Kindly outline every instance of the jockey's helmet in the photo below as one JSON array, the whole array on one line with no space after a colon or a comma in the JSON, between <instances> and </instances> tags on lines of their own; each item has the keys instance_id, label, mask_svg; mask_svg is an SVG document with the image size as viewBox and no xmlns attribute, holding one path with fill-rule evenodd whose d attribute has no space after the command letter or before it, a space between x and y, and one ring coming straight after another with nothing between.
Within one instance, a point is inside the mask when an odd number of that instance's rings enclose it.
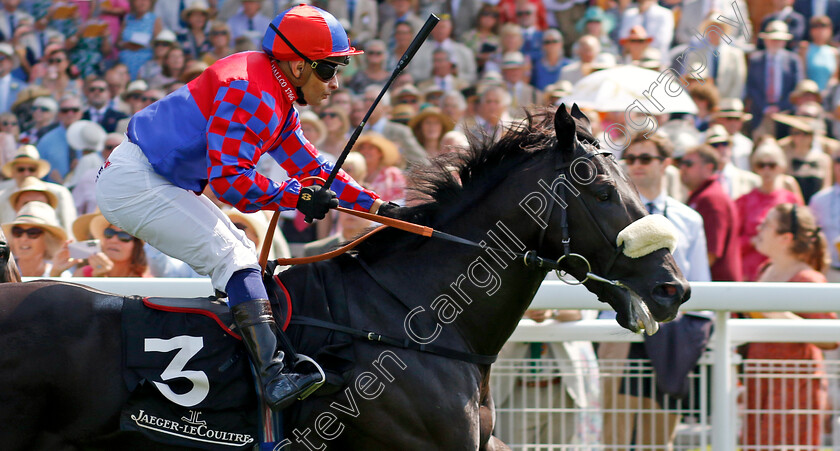
<instances>
[{"instance_id":1,"label":"jockey's helmet","mask_svg":"<svg viewBox=\"0 0 840 451\"><path fill-rule=\"evenodd\" d=\"M314 6L302 4L286 10L277 15L272 21L264 36L262 43L263 50L272 58L283 61L303 60L309 62L327 59L334 63L346 65L349 60L349 56L364 53L350 45L350 41L344 29L337 19L330 13Z\"/></svg>"}]
</instances>

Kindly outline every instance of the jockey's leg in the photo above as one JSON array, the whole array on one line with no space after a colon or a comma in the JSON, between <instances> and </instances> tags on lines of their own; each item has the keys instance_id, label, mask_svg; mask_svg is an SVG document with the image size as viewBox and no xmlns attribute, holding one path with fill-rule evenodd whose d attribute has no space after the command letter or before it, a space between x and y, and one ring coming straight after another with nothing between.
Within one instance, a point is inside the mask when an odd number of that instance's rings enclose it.
<instances>
[{"instance_id":1,"label":"jockey's leg","mask_svg":"<svg viewBox=\"0 0 840 451\"><path fill-rule=\"evenodd\" d=\"M165 253L187 263L200 274L210 275L215 289L228 292L230 305L246 347L257 369L267 403L274 409L280 409L291 403L303 392L321 379L320 371L309 375L292 373L283 364L284 351L278 349L278 342L283 343L275 334L281 332L273 320L254 245L232 222L226 215L207 198L176 186L157 174L139 148L126 140L109 156L109 165L101 171L96 186L98 206L108 221Z\"/></svg>"},{"instance_id":2,"label":"jockey's leg","mask_svg":"<svg viewBox=\"0 0 840 451\"><path fill-rule=\"evenodd\" d=\"M277 335L284 333L276 325L263 283L258 270L244 269L234 273L227 285L227 291L230 307L239 332L257 370L263 389L264 398L271 408L277 410L285 408L322 379L319 372L300 373L295 371L301 366L289 369L284 366L285 353L294 351L281 349L284 340L278 340Z\"/></svg>"}]
</instances>

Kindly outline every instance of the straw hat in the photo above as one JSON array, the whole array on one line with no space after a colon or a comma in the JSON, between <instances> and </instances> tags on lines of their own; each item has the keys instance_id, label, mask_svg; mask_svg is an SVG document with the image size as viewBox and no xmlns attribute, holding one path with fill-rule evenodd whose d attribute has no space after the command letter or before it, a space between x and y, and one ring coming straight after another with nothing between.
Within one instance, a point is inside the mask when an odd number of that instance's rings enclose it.
<instances>
[{"instance_id":1,"label":"straw hat","mask_svg":"<svg viewBox=\"0 0 840 451\"><path fill-rule=\"evenodd\" d=\"M189 5L182 10L181 15L181 20L186 21L188 20L188 16L193 12L200 12L204 13L208 20L212 17L212 13L207 2L204 0L193 0Z\"/></svg>"},{"instance_id":2,"label":"straw hat","mask_svg":"<svg viewBox=\"0 0 840 451\"><path fill-rule=\"evenodd\" d=\"M394 166L400 163L401 159L401 156L397 147L394 143L378 133L374 132L369 132L360 136L356 142L353 149L357 151L364 144L370 144L379 149L382 155L381 166Z\"/></svg>"},{"instance_id":3,"label":"straw hat","mask_svg":"<svg viewBox=\"0 0 840 451\"><path fill-rule=\"evenodd\" d=\"M752 115L744 112L744 104L739 98L724 98L719 103L717 110L713 114L714 118L728 117L739 118L744 121L749 121L752 117Z\"/></svg>"},{"instance_id":4,"label":"straw hat","mask_svg":"<svg viewBox=\"0 0 840 451\"><path fill-rule=\"evenodd\" d=\"M122 100L127 100L127 97L132 94L141 94L149 89L147 82L141 79L133 81L129 83L125 91L121 95Z\"/></svg>"},{"instance_id":5,"label":"straw hat","mask_svg":"<svg viewBox=\"0 0 840 451\"><path fill-rule=\"evenodd\" d=\"M209 67L208 64L200 60L189 60L186 64L182 73L180 77L180 81L184 83L188 83L200 75L205 70Z\"/></svg>"},{"instance_id":6,"label":"straw hat","mask_svg":"<svg viewBox=\"0 0 840 451\"><path fill-rule=\"evenodd\" d=\"M391 120L399 123L407 124L415 114L414 107L408 104L403 103L397 105L392 109L391 114Z\"/></svg>"},{"instance_id":7,"label":"straw hat","mask_svg":"<svg viewBox=\"0 0 840 451\"><path fill-rule=\"evenodd\" d=\"M20 106L37 98L52 95L50 91L43 87L38 85L28 85L21 90L12 106L11 110L14 111Z\"/></svg>"},{"instance_id":8,"label":"straw hat","mask_svg":"<svg viewBox=\"0 0 840 451\"><path fill-rule=\"evenodd\" d=\"M398 103L400 98L409 97L414 97L418 99L421 99L421 94L417 87L412 84L407 84L400 87L400 88L393 97Z\"/></svg>"},{"instance_id":9,"label":"straw hat","mask_svg":"<svg viewBox=\"0 0 840 451\"><path fill-rule=\"evenodd\" d=\"M56 208L59 200L55 194L48 190L46 183L45 183L36 177L32 176L27 176L22 182L18 189L10 195L9 202L13 208L21 194L28 192L41 192L48 198L48 203L52 208Z\"/></svg>"},{"instance_id":10,"label":"straw hat","mask_svg":"<svg viewBox=\"0 0 840 451\"><path fill-rule=\"evenodd\" d=\"M233 223L241 223L254 231L257 237L257 242L255 243L258 253L265 239L268 224L264 216L261 212L251 213L243 213L235 209L229 209L225 211L225 213Z\"/></svg>"},{"instance_id":11,"label":"straw hat","mask_svg":"<svg viewBox=\"0 0 840 451\"><path fill-rule=\"evenodd\" d=\"M95 122L88 120L78 120L69 126L66 133L68 144L74 149L78 151L91 151L101 152L104 147L104 143L107 133L101 125Z\"/></svg>"},{"instance_id":12,"label":"straw hat","mask_svg":"<svg viewBox=\"0 0 840 451\"><path fill-rule=\"evenodd\" d=\"M36 108L44 108L54 113L58 111L59 107L58 102L51 96L40 96L33 101L32 106Z\"/></svg>"},{"instance_id":13,"label":"straw hat","mask_svg":"<svg viewBox=\"0 0 840 451\"><path fill-rule=\"evenodd\" d=\"M610 53L602 52L596 56L594 60L590 64L590 68L594 71L605 69L613 68L618 64L614 55Z\"/></svg>"},{"instance_id":14,"label":"straw hat","mask_svg":"<svg viewBox=\"0 0 840 451\"><path fill-rule=\"evenodd\" d=\"M731 142L731 136L723 125L718 124L714 124L707 130L705 143L712 144L725 142L727 143Z\"/></svg>"},{"instance_id":15,"label":"straw hat","mask_svg":"<svg viewBox=\"0 0 840 451\"><path fill-rule=\"evenodd\" d=\"M4 234L8 237L12 237L12 229L15 225L36 226L45 230L51 238L47 240L47 250L50 257L56 252L66 239L66 232L60 227L55 210L49 205L42 202L34 201L28 203L21 208L13 222L1 224Z\"/></svg>"},{"instance_id":16,"label":"straw hat","mask_svg":"<svg viewBox=\"0 0 840 451\"><path fill-rule=\"evenodd\" d=\"M773 120L808 133L815 133L822 130L820 120L812 117L785 114L781 113L777 113L772 116Z\"/></svg>"},{"instance_id":17,"label":"straw hat","mask_svg":"<svg viewBox=\"0 0 840 451\"><path fill-rule=\"evenodd\" d=\"M177 38L176 34L172 31L167 29L163 29L156 35L152 42L154 43L159 42L164 42L173 45L177 44Z\"/></svg>"},{"instance_id":18,"label":"straw hat","mask_svg":"<svg viewBox=\"0 0 840 451\"><path fill-rule=\"evenodd\" d=\"M41 178L45 177L50 172L50 164L45 160L40 159L40 155L36 147L32 145L25 145L20 147L14 157L0 168L0 173L7 178L13 178L14 167L18 164L25 163L34 164L38 166L36 177Z\"/></svg>"},{"instance_id":19,"label":"straw hat","mask_svg":"<svg viewBox=\"0 0 840 451\"><path fill-rule=\"evenodd\" d=\"M797 102L798 98L805 94L812 94L817 96L817 102L822 102L822 96L820 92L818 84L814 81L809 79L802 79L796 84L795 89L791 92L789 96L789 100L793 103Z\"/></svg>"},{"instance_id":20,"label":"straw hat","mask_svg":"<svg viewBox=\"0 0 840 451\"><path fill-rule=\"evenodd\" d=\"M301 112L299 116L299 120L301 124L307 123L313 125L317 130L319 137L317 141L314 141L311 143L317 147L325 140L328 133L326 126L316 113L310 110L306 110ZM306 136L307 140L311 137Z\"/></svg>"},{"instance_id":21,"label":"straw hat","mask_svg":"<svg viewBox=\"0 0 840 451\"><path fill-rule=\"evenodd\" d=\"M454 119L444 114L438 107L430 106L423 109L409 121L408 125L412 130L416 137L422 136L422 124L425 119L431 117L436 117L441 123L443 127L441 134L441 136L455 127Z\"/></svg>"},{"instance_id":22,"label":"straw hat","mask_svg":"<svg viewBox=\"0 0 840 451\"><path fill-rule=\"evenodd\" d=\"M111 224L101 213L97 213L90 219L89 228L89 232L92 237L97 240L104 241L104 232ZM75 222L74 224L74 235L75 233Z\"/></svg>"},{"instance_id":23,"label":"straw hat","mask_svg":"<svg viewBox=\"0 0 840 451\"><path fill-rule=\"evenodd\" d=\"M773 20L767 24L764 31L759 33L758 37L762 39L779 40L790 40L794 37L789 31L788 25L784 21L778 20Z\"/></svg>"},{"instance_id":24,"label":"straw hat","mask_svg":"<svg viewBox=\"0 0 840 451\"><path fill-rule=\"evenodd\" d=\"M502 69L513 68L519 68L525 66L525 57L521 52L517 51L513 51L511 52L507 52L502 56L501 67Z\"/></svg>"},{"instance_id":25,"label":"straw hat","mask_svg":"<svg viewBox=\"0 0 840 451\"><path fill-rule=\"evenodd\" d=\"M642 40L648 43L652 42L654 38L650 37L644 27L640 25L636 25L631 28L626 36L622 37L619 41L620 45L624 46L627 42L632 41Z\"/></svg>"},{"instance_id":26,"label":"straw hat","mask_svg":"<svg viewBox=\"0 0 840 451\"><path fill-rule=\"evenodd\" d=\"M72 225L72 230L74 238L78 241L83 241L91 239L93 237L90 233L90 225L93 218L97 216L102 216L98 208L93 212L78 216L74 221Z\"/></svg>"}]
</instances>

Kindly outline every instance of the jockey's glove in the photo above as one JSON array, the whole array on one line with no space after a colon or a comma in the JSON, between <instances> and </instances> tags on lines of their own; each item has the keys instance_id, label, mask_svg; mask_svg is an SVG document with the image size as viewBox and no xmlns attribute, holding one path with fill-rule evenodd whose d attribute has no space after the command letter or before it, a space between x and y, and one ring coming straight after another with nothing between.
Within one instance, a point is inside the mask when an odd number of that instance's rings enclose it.
<instances>
[{"instance_id":1,"label":"jockey's glove","mask_svg":"<svg viewBox=\"0 0 840 451\"><path fill-rule=\"evenodd\" d=\"M382 203L377 211L377 214L383 216L396 219L397 213L400 207L399 205L393 202Z\"/></svg>"},{"instance_id":2,"label":"jockey's glove","mask_svg":"<svg viewBox=\"0 0 840 451\"><path fill-rule=\"evenodd\" d=\"M330 209L338 207L339 203L336 193L319 185L312 185L301 189L296 208L305 215L305 219L310 223L313 218L320 220L324 218Z\"/></svg>"}]
</instances>

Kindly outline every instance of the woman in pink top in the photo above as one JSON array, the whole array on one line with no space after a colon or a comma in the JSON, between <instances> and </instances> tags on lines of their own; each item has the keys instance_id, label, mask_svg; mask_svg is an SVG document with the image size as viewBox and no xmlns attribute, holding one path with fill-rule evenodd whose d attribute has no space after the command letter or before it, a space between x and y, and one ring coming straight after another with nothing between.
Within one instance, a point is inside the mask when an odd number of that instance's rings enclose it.
<instances>
[{"instance_id":1,"label":"woman in pink top","mask_svg":"<svg viewBox=\"0 0 840 451\"><path fill-rule=\"evenodd\" d=\"M397 166L403 161L396 144L376 132L369 132L359 137L354 146L354 150L364 155L367 165L367 174L364 185L379 194L383 200L403 203L405 196L406 180L401 169Z\"/></svg>"},{"instance_id":2,"label":"woman in pink top","mask_svg":"<svg viewBox=\"0 0 840 451\"><path fill-rule=\"evenodd\" d=\"M838 343L749 343L747 347L745 365L746 411L742 450L777 449L818 449L821 444L825 416L819 412L828 409L827 382L824 375L822 349L834 349ZM761 269L758 282L827 282L823 272L828 266L828 257L826 239L808 208L787 203L774 206L760 225L754 241L757 250L768 257L768 262ZM836 313L761 312L749 314L755 318L767 318L797 320L810 319L837 319ZM779 377L767 377L777 373Z\"/></svg>"},{"instance_id":3,"label":"woman in pink top","mask_svg":"<svg viewBox=\"0 0 840 451\"><path fill-rule=\"evenodd\" d=\"M756 236L758 227L769 210L776 205L784 203L794 203L801 204L801 200L793 193L783 187L783 181L786 168L786 159L782 150L774 140L766 140L757 147L751 156L751 163L754 171L761 176L762 184L735 201L741 223L739 232L742 261L742 273L744 281L755 281L758 276L758 269L768 258L756 250L752 243L752 239Z\"/></svg>"}]
</instances>

